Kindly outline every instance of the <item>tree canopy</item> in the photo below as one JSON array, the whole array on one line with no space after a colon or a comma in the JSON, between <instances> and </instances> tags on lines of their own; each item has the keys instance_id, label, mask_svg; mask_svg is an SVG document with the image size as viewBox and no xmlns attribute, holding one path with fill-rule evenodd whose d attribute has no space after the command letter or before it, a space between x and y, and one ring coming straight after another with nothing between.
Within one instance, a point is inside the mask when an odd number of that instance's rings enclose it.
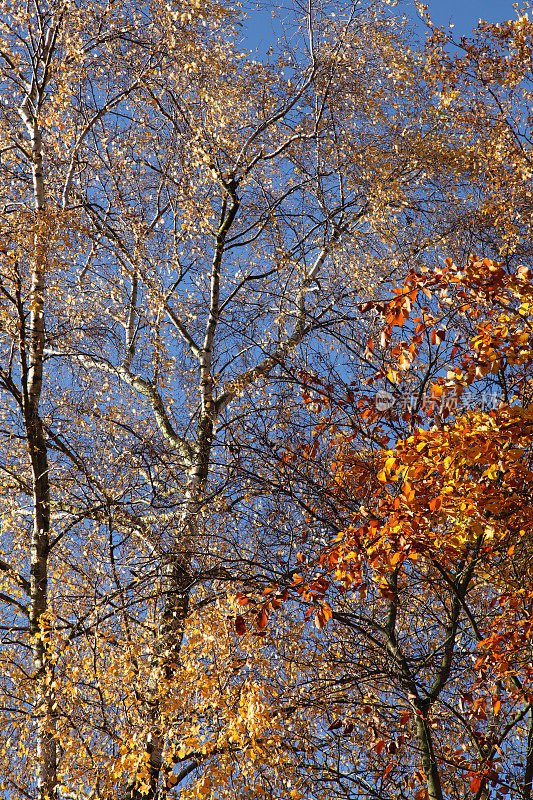
<instances>
[{"instance_id":1,"label":"tree canopy","mask_svg":"<svg viewBox=\"0 0 533 800\"><path fill-rule=\"evenodd\" d=\"M479 26L472 39L453 42L445 31L434 30L423 47L389 4L316 2L279 10L281 38L263 59L243 51L240 37L246 9L229 3L59 2L20 4L1 1L0 216L0 477L3 489L0 546L0 785L7 800L166 800L172 798L416 798L531 798L533 771L530 548L531 444L531 24L523 11L515 22Z\"/></svg>"}]
</instances>

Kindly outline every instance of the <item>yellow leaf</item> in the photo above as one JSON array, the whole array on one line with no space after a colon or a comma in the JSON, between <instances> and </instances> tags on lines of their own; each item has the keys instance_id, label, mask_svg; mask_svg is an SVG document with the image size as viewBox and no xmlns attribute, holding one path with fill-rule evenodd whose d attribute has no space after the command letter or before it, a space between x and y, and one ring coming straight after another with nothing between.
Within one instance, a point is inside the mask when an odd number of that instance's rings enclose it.
<instances>
[{"instance_id":1,"label":"yellow leaf","mask_svg":"<svg viewBox=\"0 0 533 800\"><path fill-rule=\"evenodd\" d=\"M208 776L204 776L198 783L196 787L196 793L197 797L202 798L207 797L210 793L212 784L211 780Z\"/></svg>"}]
</instances>

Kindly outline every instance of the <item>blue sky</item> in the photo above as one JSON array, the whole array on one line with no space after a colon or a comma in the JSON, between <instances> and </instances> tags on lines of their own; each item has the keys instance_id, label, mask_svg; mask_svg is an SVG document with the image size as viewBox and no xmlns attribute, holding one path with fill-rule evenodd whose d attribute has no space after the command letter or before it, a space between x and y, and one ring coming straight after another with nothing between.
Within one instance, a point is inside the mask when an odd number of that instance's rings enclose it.
<instances>
[{"instance_id":1,"label":"blue sky","mask_svg":"<svg viewBox=\"0 0 533 800\"><path fill-rule=\"evenodd\" d=\"M436 24L447 26L450 20L455 24L455 32L461 34L468 34L477 24L480 18L492 22L497 22L507 19L514 19L516 15L513 6L514 0L448 0L423 0L429 7L430 15Z\"/></svg>"},{"instance_id":2,"label":"blue sky","mask_svg":"<svg viewBox=\"0 0 533 800\"><path fill-rule=\"evenodd\" d=\"M480 18L492 22L516 18L512 0L422 0L429 6L430 14L435 24L447 26L450 22L454 23L454 35L468 35L477 24ZM244 2L250 16L243 30L243 46L254 50L258 47L260 55L268 48L268 44L274 40L274 32L271 12L264 8L260 11L250 11L251 3ZM397 7L395 11L412 9L410 16L416 18L415 4L407 0ZM420 30L423 36L423 25Z\"/></svg>"}]
</instances>

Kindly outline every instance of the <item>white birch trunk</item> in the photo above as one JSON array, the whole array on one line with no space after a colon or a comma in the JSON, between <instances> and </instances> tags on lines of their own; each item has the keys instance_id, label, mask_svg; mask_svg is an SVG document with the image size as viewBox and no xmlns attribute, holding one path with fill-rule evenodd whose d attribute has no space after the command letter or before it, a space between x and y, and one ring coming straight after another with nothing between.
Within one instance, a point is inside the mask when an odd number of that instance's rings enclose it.
<instances>
[{"instance_id":1,"label":"white birch trunk","mask_svg":"<svg viewBox=\"0 0 533 800\"><path fill-rule=\"evenodd\" d=\"M47 241L46 224L46 204L43 171L43 158L41 134L34 108L34 92L30 91L18 111L27 131L31 143L32 171L35 215L35 228L31 269L30 312L29 327L26 331L21 319L21 343L22 389L24 421L31 464L34 509L31 543L30 600L29 619L35 683L35 713L37 732L38 800L54 800L57 796L57 771L56 720L53 691L49 677L45 643L42 634L42 620L48 606L48 562L50 526L50 489L46 439L39 411L43 380L45 276Z\"/></svg>"}]
</instances>

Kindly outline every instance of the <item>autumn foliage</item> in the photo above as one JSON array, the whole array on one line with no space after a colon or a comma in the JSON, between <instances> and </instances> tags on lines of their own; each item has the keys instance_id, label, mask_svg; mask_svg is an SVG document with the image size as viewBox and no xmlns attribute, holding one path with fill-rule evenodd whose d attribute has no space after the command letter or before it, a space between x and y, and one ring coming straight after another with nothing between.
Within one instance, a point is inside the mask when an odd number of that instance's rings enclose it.
<instances>
[{"instance_id":1,"label":"autumn foliage","mask_svg":"<svg viewBox=\"0 0 533 800\"><path fill-rule=\"evenodd\" d=\"M242 46L243 9L226 3L11 3L1 4L0 131L0 481L2 488L0 579L0 787L5 800L304 799L531 800L533 781L532 531L533 319L531 75L533 26L522 11L514 22L479 26L472 38L453 42L447 32L433 29L424 48L386 4L311 3L293 12L280 8L279 40L268 55L252 57Z\"/></svg>"},{"instance_id":2,"label":"autumn foliage","mask_svg":"<svg viewBox=\"0 0 533 800\"><path fill-rule=\"evenodd\" d=\"M318 416L312 452L315 457L322 443L333 452L328 490L337 499L320 509L339 530L327 549L312 562L304 560L291 586L344 664L331 678L359 691L360 705L344 696L336 707L338 716L329 726L338 748L348 757L342 740L348 729L366 730L367 751L359 749L356 760L362 778L353 780L368 796L461 797L531 797L533 774L532 550L533 294L529 224L531 209L528 91L532 28L526 14L515 23L480 26L475 40L461 40L458 55L447 56L447 34L436 30L427 46L428 80L439 87L441 102L464 132L464 158L469 159L474 180L484 182L476 222L487 231L484 256L471 253L461 260L436 252L434 261L417 265L380 297L366 300L358 309L381 320L380 334L360 343L368 390L329 384L315 376L302 397Z\"/></svg>"}]
</instances>

